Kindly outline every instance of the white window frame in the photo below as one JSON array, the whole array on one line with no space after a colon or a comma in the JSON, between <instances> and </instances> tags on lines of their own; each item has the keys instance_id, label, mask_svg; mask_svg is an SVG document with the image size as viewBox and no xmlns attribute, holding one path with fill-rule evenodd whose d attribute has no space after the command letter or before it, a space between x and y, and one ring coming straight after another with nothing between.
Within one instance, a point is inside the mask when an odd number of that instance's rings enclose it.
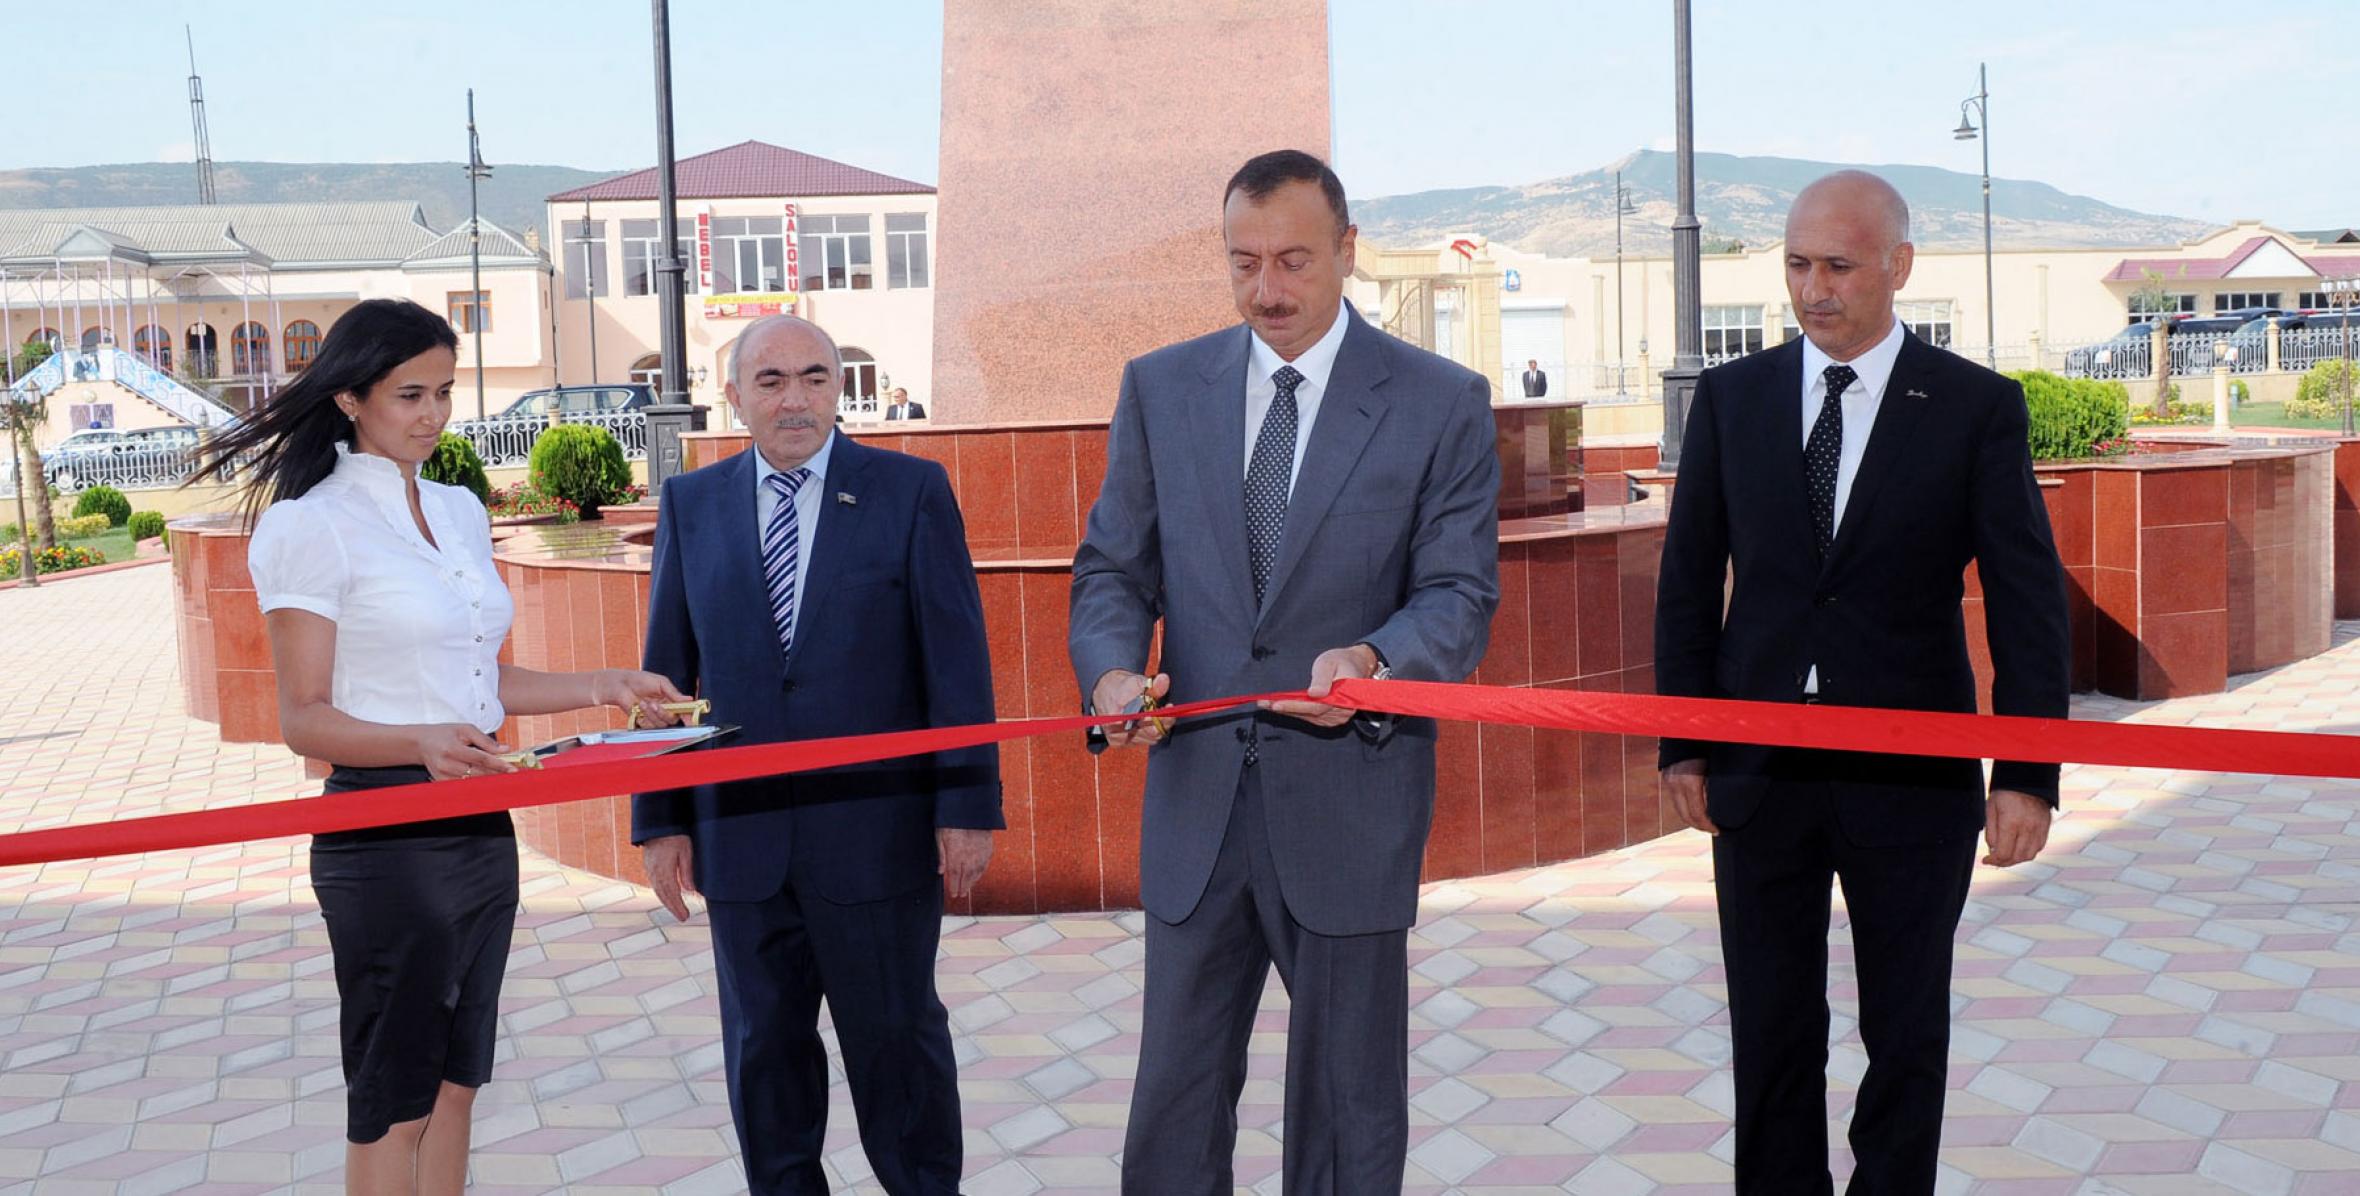
<instances>
[{"instance_id":1,"label":"white window frame","mask_svg":"<svg viewBox=\"0 0 2360 1196\"><path fill-rule=\"evenodd\" d=\"M625 289L625 296L654 296L660 241L660 221L655 218L622 220L620 229ZM683 265L682 294L697 294L698 279L695 264L695 234L692 223L683 226L676 238L677 252Z\"/></svg>"},{"instance_id":2,"label":"white window frame","mask_svg":"<svg viewBox=\"0 0 2360 1196\"><path fill-rule=\"evenodd\" d=\"M459 290L446 293L446 317L458 333L465 334L492 331L493 310L489 291L471 291ZM468 314L468 327L452 316L463 310Z\"/></svg>"},{"instance_id":3,"label":"white window frame","mask_svg":"<svg viewBox=\"0 0 2360 1196\"><path fill-rule=\"evenodd\" d=\"M2248 308L2282 308L2283 292L2241 291L2237 292L2217 292L2213 297L2213 312L2218 315Z\"/></svg>"},{"instance_id":4,"label":"white window frame","mask_svg":"<svg viewBox=\"0 0 2360 1196\"><path fill-rule=\"evenodd\" d=\"M1703 353L1707 361L1720 362L1761 350L1764 346L1764 304L1708 304L1703 306L1701 322ZM1731 349L1732 340L1736 347Z\"/></svg>"},{"instance_id":5,"label":"white window frame","mask_svg":"<svg viewBox=\"0 0 2360 1196\"><path fill-rule=\"evenodd\" d=\"M858 347L847 346L842 349L844 378L839 410L848 415L876 416L883 411L883 401L878 389L878 368L873 356Z\"/></svg>"},{"instance_id":6,"label":"white window frame","mask_svg":"<svg viewBox=\"0 0 2360 1196\"><path fill-rule=\"evenodd\" d=\"M2196 295L2192 292L2171 292L2163 295L2163 301L2168 305L2160 310L2151 310L2141 306L2142 295L2135 293L2126 298L2127 326L2152 322L2161 317L2192 316L2196 313Z\"/></svg>"},{"instance_id":7,"label":"white window frame","mask_svg":"<svg viewBox=\"0 0 2360 1196\"><path fill-rule=\"evenodd\" d=\"M800 219L800 267L803 272L802 289L807 292L833 290L870 290L876 287L876 268L872 252L869 213L803 215ZM843 280L834 280L839 270Z\"/></svg>"},{"instance_id":8,"label":"white window frame","mask_svg":"<svg viewBox=\"0 0 2360 1196\"><path fill-rule=\"evenodd\" d=\"M1951 347L1955 337L1955 305L1950 299L1896 301L1895 308L1897 319L1917 338L1934 347Z\"/></svg>"},{"instance_id":9,"label":"white window frame","mask_svg":"<svg viewBox=\"0 0 2360 1196\"><path fill-rule=\"evenodd\" d=\"M927 214L923 212L885 214L884 221L887 250L887 289L922 289L931 285Z\"/></svg>"},{"instance_id":10,"label":"white window frame","mask_svg":"<svg viewBox=\"0 0 2360 1196\"><path fill-rule=\"evenodd\" d=\"M711 219L716 293L782 293L786 292L783 218L778 216L716 216ZM763 285L765 271L775 277L777 285L769 288Z\"/></svg>"},{"instance_id":11,"label":"white window frame","mask_svg":"<svg viewBox=\"0 0 2360 1196\"><path fill-rule=\"evenodd\" d=\"M560 221L566 262L566 298L605 298L609 292L608 266L606 248L606 221L573 219ZM582 264L579 273L574 268L576 263Z\"/></svg>"}]
</instances>

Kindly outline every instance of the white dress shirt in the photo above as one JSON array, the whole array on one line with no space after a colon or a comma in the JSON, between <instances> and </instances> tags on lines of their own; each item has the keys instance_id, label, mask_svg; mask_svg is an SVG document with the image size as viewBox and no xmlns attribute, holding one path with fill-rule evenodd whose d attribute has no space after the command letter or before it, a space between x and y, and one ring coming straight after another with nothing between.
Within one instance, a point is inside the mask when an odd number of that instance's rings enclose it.
<instances>
[{"instance_id":1,"label":"white dress shirt","mask_svg":"<svg viewBox=\"0 0 2360 1196\"><path fill-rule=\"evenodd\" d=\"M1304 378L1296 387L1297 419L1294 459L1290 477L1290 498L1294 482L1300 477L1304 453L1350 318L1341 303L1335 320L1325 335L1291 362L1286 361L1257 334L1249 332L1250 346L1246 380L1245 432L1243 458L1247 471L1264 421L1276 397L1276 385L1272 377L1282 366L1292 365Z\"/></svg>"},{"instance_id":2,"label":"white dress shirt","mask_svg":"<svg viewBox=\"0 0 2360 1196\"><path fill-rule=\"evenodd\" d=\"M251 536L248 562L262 612L297 608L337 624L330 704L350 717L382 725L464 723L494 734L506 715L499 698L499 650L513 620L513 602L494 568L488 515L468 490L418 479L419 503L434 542L421 535L409 507L407 485L396 462L336 445L337 462L330 476L301 497L268 506Z\"/></svg>"},{"instance_id":3,"label":"white dress shirt","mask_svg":"<svg viewBox=\"0 0 2360 1196\"><path fill-rule=\"evenodd\" d=\"M791 622L799 621L799 610L804 596L823 500L827 472L837 434L831 430L823 444L803 466L810 473L795 493L798 539L795 586L796 610L790 614ZM753 454L756 513L755 534L756 560L761 561L762 540L779 501L778 496L767 483L767 478L782 471L774 469L756 446L745 450ZM792 634L791 626L784 631Z\"/></svg>"},{"instance_id":4,"label":"white dress shirt","mask_svg":"<svg viewBox=\"0 0 2360 1196\"><path fill-rule=\"evenodd\" d=\"M1856 359L1839 363L1806 337L1803 350L1803 390L1802 429L1805 448L1826 397L1825 369L1837 363L1851 367L1858 375L1842 396L1843 431L1833 515L1836 528L1841 528L1849 493L1855 480L1878 411L1906 333L1898 319L1886 337Z\"/></svg>"},{"instance_id":5,"label":"white dress shirt","mask_svg":"<svg viewBox=\"0 0 2360 1196\"><path fill-rule=\"evenodd\" d=\"M1810 434L1826 399L1825 370L1832 364L1851 366L1857 376L1839 398L1843 420L1837 482L1833 508L1834 527L1841 529L1850 491L1854 484L1874 422L1905 336L1904 326L1897 319L1886 337L1854 360L1839 363L1806 337L1803 350L1803 444L1807 448ZM1806 678L1805 693L1818 693L1818 672L1814 663Z\"/></svg>"}]
</instances>

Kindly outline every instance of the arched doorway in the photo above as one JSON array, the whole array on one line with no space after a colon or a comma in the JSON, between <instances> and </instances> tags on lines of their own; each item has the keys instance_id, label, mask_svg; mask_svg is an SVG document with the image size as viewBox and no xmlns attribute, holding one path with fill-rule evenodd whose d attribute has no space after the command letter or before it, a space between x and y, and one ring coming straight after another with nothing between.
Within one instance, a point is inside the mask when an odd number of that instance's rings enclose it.
<instances>
[{"instance_id":1,"label":"arched doorway","mask_svg":"<svg viewBox=\"0 0 2360 1196\"><path fill-rule=\"evenodd\" d=\"M660 394L662 387L662 359L660 354L651 353L641 357L630 367L628 379L632 383L645 385Z\"/></svg>"},{"instance_id":2,"label":"arched doorway","mask_svg":"<svg viewBox=\"0 0 2360 1196\"><path fill-rule=\"evenodd\" d=\"M843 362L843 395L839 409L849 418L856 416L876 417L881 411L877 390L877 369L873 355L857 347L845 345L841 350Z\"/></svg>"},{"instance_id":3,"label":"arched doorway","mask_svg":"<svg viewBox=\"0 0 2360 1196\"><path fill-rule=\"evenodd\" d=\"M158 369L168 372L172 369L173 351L169 336L161 326L147 325L136 330L134 337L134 351Z\"/></svg>"},{"instance_id":4,"label":"arched doorway","mask_svg":"<svg viewBox=\"0 0 2360 1196\"><path fill-rule=\"evenodd\" d=\"M217 333L207 322L199 321L188 326L184 338L184 347L188 372L194 377L209 378L217 376Z\"/></svg>"}]
</instances>

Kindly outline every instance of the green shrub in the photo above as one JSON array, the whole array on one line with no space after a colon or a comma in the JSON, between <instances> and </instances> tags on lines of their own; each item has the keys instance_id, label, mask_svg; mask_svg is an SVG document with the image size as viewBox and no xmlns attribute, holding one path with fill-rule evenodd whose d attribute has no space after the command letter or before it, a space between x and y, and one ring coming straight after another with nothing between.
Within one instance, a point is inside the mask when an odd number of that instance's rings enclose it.
<instances>
[{"instance_id":1,"label":"green shrub","mask_svg":"<svg viewBox=\"0 0 2360 1196\"><path fill-rule=\"evenodd\" d=\"M0 524L0 546L20 543L22 538L22 530L19 524L12 523Z\"/></svg>"},{"instance_id":2,"label":"green shrub","mask_svg":"<svg viewBox=\"0 0 2360 1196\"><path fill-rule=\"evenodd\" d=\"M469 440L454 433L445 432L440 435L435 451L421 467L421 475L428 480L467 489L481 501L487 500L490 493L490 484L480 457Z\"/></svg>"},{"instance_id":3,"label":"green shrub","mask_svg":"<svg viewBox=\"0 0 2360 1196\"><path fill-rule=\"evenodd\" d=\"M2348 385L2353 387L2353 393L2360 396L2360 367L2340 360L2331 359L2316 363L2299 381L2296 395L2285 404L2284 411L2290 417L2312 419L2330 418L2340 414Z\"/></svg>"},{"instance_id":4,"label":"green shrub","mask_svg":"<svg viewBox=\"0 0 2360 1196\"><path fill-rule=\"evenodd\" d=\"M131 503L122 492L110 486L98 485L83 490L75 502L72 514L77 517L103 513L108 517L110 527L122 526L132 514Z\"/></svg>"},{"instance_id":5,"label":"green shrub","mask_svg":"<svg viewBox=\"0 0 2360 1196\"><path fill-rule=\"evenodd\" d=\"M165 517L158 511L137 511L132 514L127 525L132 539L136 541L163 536L165 529Z\"/></svg>"},{"instance_id":6,"label":"green shrub","mask_svg":"<svg viewBox=\"0 0 2360 1196\"><path fill-rule=\"evenodd\" d=\"M2042 461L2077 459L2092 456L2097 444L2123 437L2129 424L2128 392L2121 382L2066 378L2046 371L2022 371L2011 374L2023 387L2029 415L2029 439L2032 458Z\"/></svg>"},{"instance_id":7,"label":"green shrub","mask_svg":"<svg viewBox=\"0 0 2360 1196\"><path fill-rule=\"evenodd\" d=\"M575 503L584 518L595 518L598 507L616 502L632 483L621 443L603 427L565 423L540 433L530 453L528 476L534 490Z\"/></svg>"},{"instance_id":8,"label":"green shrub","mask_svg":"<svg viewBox=\"0 0 2360 1196\"><path fill-rule=\"evenodd\" d=\"M101 535L111 530L114 524L110 516L102 512L56 520L54 525L60 539L79 539Z\"/></svg>"}]
</instances>

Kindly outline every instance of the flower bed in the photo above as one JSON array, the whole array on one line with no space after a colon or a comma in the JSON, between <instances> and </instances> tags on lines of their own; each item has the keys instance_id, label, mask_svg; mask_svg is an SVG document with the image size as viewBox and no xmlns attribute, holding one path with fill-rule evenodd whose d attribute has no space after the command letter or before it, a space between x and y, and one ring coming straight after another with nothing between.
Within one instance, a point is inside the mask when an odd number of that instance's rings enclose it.
<instances>
[{"instance_id":1,"label":"flower bed","mask_svg":"<svg viewBox=\"0 0 2360 1196\"><path fill-rule=\"evenodd\" d=\"M107 563L105 555L100 551L76 545L62 545L51 548L36 550L37 574L46 575ZM16 579L21 573L23 550L21 546L13 545L0 550L0 580Z\"/></svg>"},{"instance_id":2,"label":"flower bed","mask_svg":"<svg viewBox=\"0 0 2360 1196\"><path fill-rule=\"evenodd\" d=\"M494 519L555 516L557 522L570 523L580 519L580 509L570 500L541 492L527 481L492 491L486 505L489 513Z\"/></svg>"}]
</instances>

